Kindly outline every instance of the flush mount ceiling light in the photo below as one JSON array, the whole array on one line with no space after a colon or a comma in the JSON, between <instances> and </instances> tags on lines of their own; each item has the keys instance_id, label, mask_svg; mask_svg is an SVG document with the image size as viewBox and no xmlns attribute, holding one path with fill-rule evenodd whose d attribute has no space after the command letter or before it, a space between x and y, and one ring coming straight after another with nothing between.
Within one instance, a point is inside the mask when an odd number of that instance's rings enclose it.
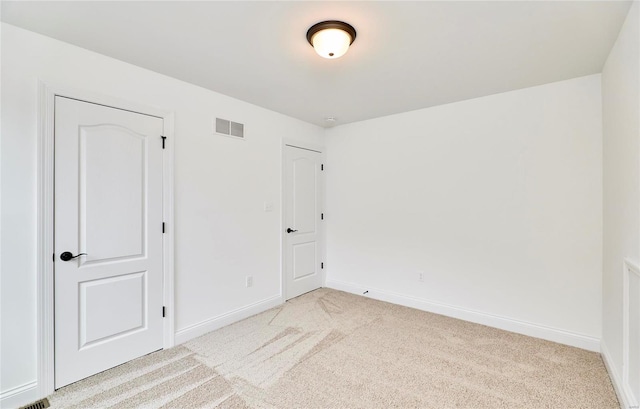
<instances>
[{"instance_id":1,"label":"flush mount ceiling light","mask_svg":"<svg viewBox=\"0 0 640 409\"><path fill-rule=\"evenodd\" d=\"M352 26L344 22L332 20L317 23L310 27L306 35L308 41L314 48L317 54L324 58L333 59L340 57L346 53L356 37L356 31Z\"/></svg>"}]
</instances>

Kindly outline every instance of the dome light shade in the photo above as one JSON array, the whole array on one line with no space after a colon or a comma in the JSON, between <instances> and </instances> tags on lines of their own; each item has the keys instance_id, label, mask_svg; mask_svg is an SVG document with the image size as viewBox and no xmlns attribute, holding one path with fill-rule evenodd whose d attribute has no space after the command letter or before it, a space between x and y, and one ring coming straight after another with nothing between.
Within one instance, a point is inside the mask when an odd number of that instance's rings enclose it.
<instances>
[{"instance_id":1,"label":"dome light shade","mask_svg":"<svg viewBox=\"0 0 640 409\"><path fill-rule=\"evenodd\" d=\"M333 59L338 58L345 54L355 39L356 35L355 29L349 24L339 21L325 21L313 25L307 32L307 40L314 48L317 54L324 58Z\"/></svg>"}]
</instances>

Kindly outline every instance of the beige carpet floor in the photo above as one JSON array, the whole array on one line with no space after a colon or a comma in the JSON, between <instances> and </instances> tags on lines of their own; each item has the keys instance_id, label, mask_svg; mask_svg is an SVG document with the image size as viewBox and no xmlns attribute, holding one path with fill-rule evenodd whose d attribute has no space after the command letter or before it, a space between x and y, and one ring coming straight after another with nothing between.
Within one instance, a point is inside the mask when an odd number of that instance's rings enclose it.
<instances>
[{"instance_id":1,"label":"beige carpet floor","mask_svg":"<svg viewBox=\"0 0 640 409\"><path fill-rule=\"evenodd\" d=\"M328 289L320 289L292 300L281 306L203 336L177 347L151 354L61 389L49 397L53 408L427 408L620 408L600 355L583 350Z\"/></svg>"}]
</instances>

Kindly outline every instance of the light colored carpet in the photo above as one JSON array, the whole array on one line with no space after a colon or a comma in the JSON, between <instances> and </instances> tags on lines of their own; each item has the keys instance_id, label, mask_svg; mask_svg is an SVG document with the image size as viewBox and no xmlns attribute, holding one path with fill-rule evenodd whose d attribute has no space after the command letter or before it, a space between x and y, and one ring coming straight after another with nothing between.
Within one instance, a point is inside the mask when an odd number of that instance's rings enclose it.
<instances>
[{"instance_id":1,"label":"light colored carpet","mask_svg":"<svg viewBox=\"0 0 640 409\"><path fill-rule=\"evenodd\" d=\"M195 339L181 346L151 354L61 389L49 397L53 408L388 408L620 408L600 355L579 349L328 289L320 289L292 300L281 306Z\"/></svg>"}]
</instances>

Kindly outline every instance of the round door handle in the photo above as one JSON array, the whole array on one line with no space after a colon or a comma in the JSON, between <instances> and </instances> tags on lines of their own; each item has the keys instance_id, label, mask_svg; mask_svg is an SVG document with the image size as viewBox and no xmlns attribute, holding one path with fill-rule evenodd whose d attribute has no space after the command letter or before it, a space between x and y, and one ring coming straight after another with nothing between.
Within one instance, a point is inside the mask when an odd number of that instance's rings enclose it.
<instances>
[{"instance_id":1,"label":"round door handle","mask_svg":"<svg viewBox=\"0 0 640 409\"><path fill-rule=\"evenodd\" d=\"M75 256L70 252L67 251L60 254L60 259L63 261L69 261L83 255L87 255L87 253L81 253Z\"/></svg>"},{"instance_id":2,"label":"round door handle","mask_svg":"<svg viewBox=\"0 0 640 409\"><path fill-rule=\"evenodd\" d=\"M299 230L290 229L292 228L287 228L286 232L289 233L296 232Z\"/></svg>"}]
</instances>

